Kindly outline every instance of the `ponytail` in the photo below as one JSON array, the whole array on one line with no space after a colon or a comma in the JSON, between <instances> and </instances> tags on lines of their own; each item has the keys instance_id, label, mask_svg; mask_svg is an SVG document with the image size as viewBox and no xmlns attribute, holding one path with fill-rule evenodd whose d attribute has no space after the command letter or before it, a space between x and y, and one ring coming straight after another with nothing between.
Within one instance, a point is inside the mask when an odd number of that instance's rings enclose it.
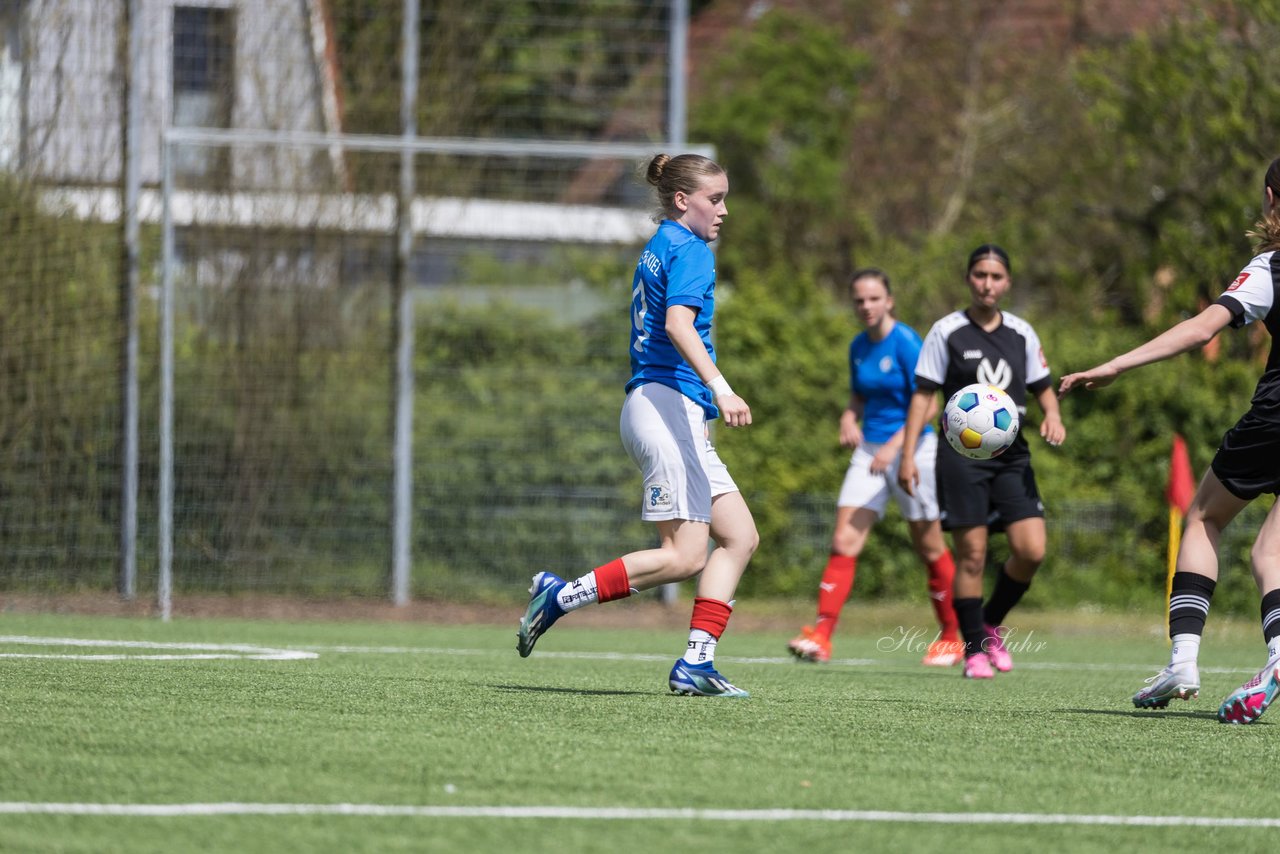
<instances>
[{"instance_id":1,"label":"ponytail","mask_svg":"<svg viewBox=\"0 0 1280 854\"><path fill-rule=\"evenodd\" d=\"M1264 181L1265 187L1271 190L1274 203L1246 235L1255 241L1257 254L1280 249L1280 158L1276 158L1269 166Z\"/></svg>"},{"instance_id":2,"label":"ponytail","mask_svg":"<svg viewBox=\"0 0 1280 854\"><path fill-rule=\"evenodd\" d=\"M1280 210L1274 209L1265 214L1245 235L1255 241L1255 255L1270 251L1280 250Z\"/></svg>"}]
</instances>

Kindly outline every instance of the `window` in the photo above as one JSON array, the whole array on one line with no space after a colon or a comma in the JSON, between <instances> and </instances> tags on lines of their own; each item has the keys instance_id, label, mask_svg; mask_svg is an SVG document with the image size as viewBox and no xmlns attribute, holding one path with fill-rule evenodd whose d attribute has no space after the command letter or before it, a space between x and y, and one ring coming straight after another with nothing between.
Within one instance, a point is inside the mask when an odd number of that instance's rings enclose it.
<instances>
[{"instance_id":1,"label":"window","mask_svg":"<svg viewBox=\"0 0 1280 854\"><path fill-rule=\"evenodd\" d=\"M234 14L231 9L199 6L175 6L173 12L173 54L172 58L173 124L180 127L226 128L230 126L234 91ZM190 184L206 185L223 182L227 175L228 153L225 149L205 146L179 146L175 151L175 173Z\"/></svg>"},{"instance_id":2,"label":"window","mask_svg":"<svg viewBox=\"0 0 1280 854\"><path fill-rule=\"evenodd\" d=\"M21 139L23 125L22 104L22 81L23 77L21 27L23 0L0 0L0 171L13 171L20 165Z\"/></svg>"}]
</instances>

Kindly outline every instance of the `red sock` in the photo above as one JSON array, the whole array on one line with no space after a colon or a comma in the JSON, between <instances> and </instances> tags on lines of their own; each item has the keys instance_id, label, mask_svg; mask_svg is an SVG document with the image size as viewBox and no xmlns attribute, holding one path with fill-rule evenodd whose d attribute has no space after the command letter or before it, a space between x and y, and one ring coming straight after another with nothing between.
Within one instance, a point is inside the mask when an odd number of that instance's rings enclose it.
<instances>
[{"instance_id":1,"label":"red sock","mask_svg":"<svg viewBox=\"0 0 1280 854\"><path fill-rule=\"evenodd\" d=\"M928 586L930 597L941 632L941 639L949 641L958 640L958 620L953 607L955 566L950 550L945 550L940 557L928 565Z\"/></svg>"},{"instance_id":2,"label":"red sock","mask_svg":"<svg viewBox=\"0 0 1280 854\"><path fill-rule=\"evenodd\" d=\"M732 611L731 607L728 603L709 598L695 597L693 610L690 625L690 630L703 630L710 634L717 639L723 634Z\"/></svg>"},{"instance_id":3,"label":"red sock","mask_svg":"<svg viewBox=\"0 0 1280 854\"><path fill-rule=\"evenodd\" d=\"M836 626L842 609L853 587L856 571L857 558L852 556L844 556L832 553L829 558L823 574L818 597L818 614L815 632L828 641Z\"/></svg>"},{"instance_id":4,"label":"red sock","mask_svg":"<svg viewBox=\"0 0 1280 854\"><path fill-rule=\"evenodd\" d=\"M623 560L619 558L594 570L597 589L598 602L602 603L631 596L631 591L628 575Z\"/></svg>"}]
</instances>

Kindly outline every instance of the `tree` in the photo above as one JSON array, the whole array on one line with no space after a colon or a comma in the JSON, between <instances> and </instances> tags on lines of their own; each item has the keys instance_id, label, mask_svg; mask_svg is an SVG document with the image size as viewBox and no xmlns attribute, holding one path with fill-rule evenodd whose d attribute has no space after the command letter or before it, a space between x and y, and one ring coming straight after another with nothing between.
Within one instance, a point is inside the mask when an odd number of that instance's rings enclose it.
<instances>
[{"instance_id":1,"label":"tree","mask_svg":"<svg viewBox=\"0 0 1280 854\"><path fill-rule=\"evenodd\" d=\"M1243 232L1259 216L1261 173L1275 153L1274 141L1264 129L1280 126L1280 68L1267 57L1279 34L1280 2L1261 0L1229 7L1233 15L1203 13L1188 21L1177 21L1114 49L1095 51L1081 58L1075 80L1091 136L1097 141L1068 162L1066 180L1054 195L1080 219L1079 243L1091 247L1086 262L1091 271L1112 270L1116 285L1103 305L1117 309L1126 321L1163 323L1221 292L1250 252Z\"/></svg>"},{"instance_id":2,"label":"tree","mask_svg":"<svg viewBox=\"0 0 1280 854\"><path fill-rule=\"evenodd\" d=\"M857 115L860 82L869 64L865 53L850 49L837 23L781 9L765 13L754 27L731 36L706 77L691 123L694 138L712 140L732 182L729 203L734 239L725 241L723 253L725 270L765 270L813 271L826 280L840 280L846 273L848 248L863 238L854 203L845 190L848 183L848 142Z\"/></svg>"}]
</instances>

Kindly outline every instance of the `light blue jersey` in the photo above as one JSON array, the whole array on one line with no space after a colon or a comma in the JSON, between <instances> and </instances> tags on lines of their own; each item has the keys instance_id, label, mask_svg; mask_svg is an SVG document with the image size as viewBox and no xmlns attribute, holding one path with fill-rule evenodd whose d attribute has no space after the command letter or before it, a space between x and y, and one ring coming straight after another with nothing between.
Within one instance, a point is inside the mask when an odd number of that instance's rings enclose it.
<instances>
[{"instance_id":1,"label":"light blue jersey","mask_svg":"<svg viewBox=\"0 0 1280 854\"><path fill-rule=\"evenodd\" d=\"M696 311L694 326L713 362L716 357L710 338L714 306L715 270L714 257L706 242L675 221L664 220L641 254L633 280L631 312L630 356L632 376L626 387L627 391L645 383L654 382L673 388L701 405L709 420L719 416L711 392L677 350L666 334L665 324L668 307L677 305L688 306Z\"/></svg>"},{"instance_id":2,"label":"light blue jersey","mask_svg":"<svg viewBox=\"0 0 1280 854\"><path fill-rule=\"evenodd\" d=\"M911 398L915 388L915 370L922 344L920 336L906 324L897 321L884 339L876 343L865 330L854 338L849 349L851 389L864 403L862 430L866 441L870 443L885 443L904 425ZM926 425L924 432L930 432L933 428Z\"/></svg>"}]
</instances>

